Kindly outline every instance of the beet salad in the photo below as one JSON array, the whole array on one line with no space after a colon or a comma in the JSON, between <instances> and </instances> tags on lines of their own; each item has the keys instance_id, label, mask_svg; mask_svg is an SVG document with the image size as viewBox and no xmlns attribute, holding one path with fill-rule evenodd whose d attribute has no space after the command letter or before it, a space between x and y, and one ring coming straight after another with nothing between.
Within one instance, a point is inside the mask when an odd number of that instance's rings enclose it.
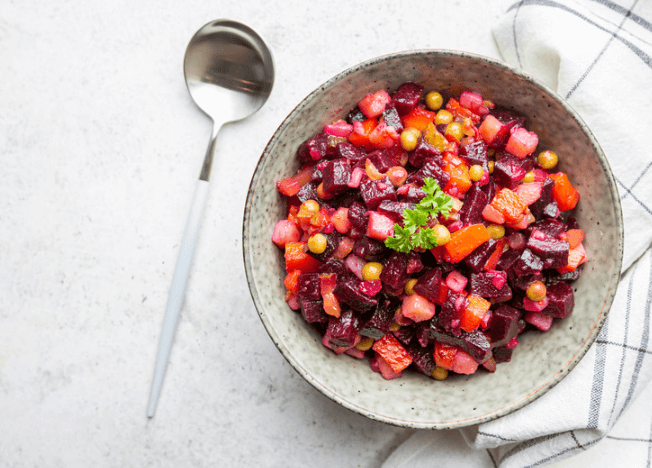
<instances>
[{"instance_id":1,"label":"beet salad","mask_svg":"<svg viewBox=\"0 0 652 468\"><path fill-rule=\"evenodd\" d=\"M557 169L558 155L550 148L539 148L538 136L529 130L524 116L486 100L476 92L466 91L452 98L407 81L392 93L382 89L363 97L344 119L332 122L298 147L297 156L303 164L298 173L277 182L278 191L287 199L287 218L276 223L271 240L284 251L286 303L320 333L323 345L336 353L369 360L372 369L387 379L398 378L408 367L440 381L450 373L471 374L480 369L495 373L497 363L509 362L523 332L549 330L555 320L571 315L574 304L572 282L577 279L587 256L583 245L584 233L572 214L581 196L566 175Z\"/></svg>"}]
</instances>

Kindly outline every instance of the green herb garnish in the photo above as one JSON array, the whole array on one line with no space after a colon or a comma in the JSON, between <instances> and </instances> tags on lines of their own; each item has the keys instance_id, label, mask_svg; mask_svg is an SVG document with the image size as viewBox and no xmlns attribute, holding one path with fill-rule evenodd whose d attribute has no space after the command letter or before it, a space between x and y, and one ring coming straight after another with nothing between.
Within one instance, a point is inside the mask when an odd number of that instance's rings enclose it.
<instances>
[{"instance_id":1,"label":"green herb garnish","mask_svg":"<svg viewBox=\"0 0 652 468\"><path fill-rule=\"evenodd\" d=\"M403 213L403 226L396 222L394 228L394 236L387 238L384 243L387 247L400 252L407 253L416 248L431 249L437 245L437 240L433 229L427 226L431 219L435 219L440 213L447 219L453 206L453 198L443 192L437 182L429 177L425 177L422 189L426 195L416 206L414 210L406 209Z\"/></svg>"}]
</instances>

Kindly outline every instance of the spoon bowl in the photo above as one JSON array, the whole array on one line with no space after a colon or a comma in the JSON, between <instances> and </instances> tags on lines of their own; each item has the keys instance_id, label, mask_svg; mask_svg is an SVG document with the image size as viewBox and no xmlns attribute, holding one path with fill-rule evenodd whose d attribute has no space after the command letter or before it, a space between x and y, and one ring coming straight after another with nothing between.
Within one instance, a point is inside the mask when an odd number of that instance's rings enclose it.
<instances>
[{"instance_id":1,"label":"spoon bowl","mask_svg":"<svg viewBox=\"0 0 652 468\"><path fill-rule=\"evenodd\" d=\"M237 22L228 20L217 20L207 24L197 31L188 44L184 61L184 72L189 93L199 108L213 120L213 131L198 181L180 248L171 286L163 323L147 410L147 417L154 417L186 289L203 210L207 196L212 162L215 152L215 144L219 131L224 124L241 120L255 113L267 100L271 92L274 80L274 67L271 54L262 38L250 28Z\"/></svg>"}]
</instances>

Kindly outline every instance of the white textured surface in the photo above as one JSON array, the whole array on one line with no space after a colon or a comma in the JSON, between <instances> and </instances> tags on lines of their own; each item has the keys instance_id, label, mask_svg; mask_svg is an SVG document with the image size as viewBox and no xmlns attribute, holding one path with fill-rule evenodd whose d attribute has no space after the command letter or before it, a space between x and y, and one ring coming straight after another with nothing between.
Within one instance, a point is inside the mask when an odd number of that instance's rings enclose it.
<instances>
[{"instance_id":1,"label":"white textured surface","mask_svg":"<svg viewBox=\"0 0 652 468\"><path fill-rule=\"evenodd\" d=\"M300 466L309 459L317 466L376 466L411 432L371 421L340 408L300 379L274 348L254 310L245 281L241 249L241 221L248 183L259 155L278 124L307 93L339 71L374 56L411 48L456 48L498 57L489 28L502 12L489 1L439 2L354 2L252 1L225 2L35 1L3 1L0 28L0 159L3 179L0 188L0 466ZM270 43L277 68L277 80L269 103L250 120L222 129L206 209L186 297L156 417L148 421L145 410L164 310L182 234L211 128L210 121L193 105L183 83L182 60L187 42L198 27L218 17L245 21Z\"/></svg>"}]
</instances>

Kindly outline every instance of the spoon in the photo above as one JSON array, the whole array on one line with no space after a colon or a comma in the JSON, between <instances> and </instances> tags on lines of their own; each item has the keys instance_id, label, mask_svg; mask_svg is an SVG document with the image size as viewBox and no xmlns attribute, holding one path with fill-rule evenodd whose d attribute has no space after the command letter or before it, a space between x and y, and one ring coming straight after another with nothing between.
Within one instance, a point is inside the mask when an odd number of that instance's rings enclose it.
<instances>
[{"instance_id":1,"label":"spoon","mask_svg":"<svg viewBox=\"0 0 652 468\"><path fill-rule=\"evenodd\" d=\"M203 210L207 196L211 169L218 133L223 125L244 119L257 111L267 100L272 90L275 72L271 52L258 34L247 26L231 20L217 20L207 24L197 31L187 46L184 61L184 75L189 92L197 106L213 120L213 131L201 170L181 244L171 286L163 323L147 410L147 417L154 417L185 293Z\"/></svg>"}]
</instances>

